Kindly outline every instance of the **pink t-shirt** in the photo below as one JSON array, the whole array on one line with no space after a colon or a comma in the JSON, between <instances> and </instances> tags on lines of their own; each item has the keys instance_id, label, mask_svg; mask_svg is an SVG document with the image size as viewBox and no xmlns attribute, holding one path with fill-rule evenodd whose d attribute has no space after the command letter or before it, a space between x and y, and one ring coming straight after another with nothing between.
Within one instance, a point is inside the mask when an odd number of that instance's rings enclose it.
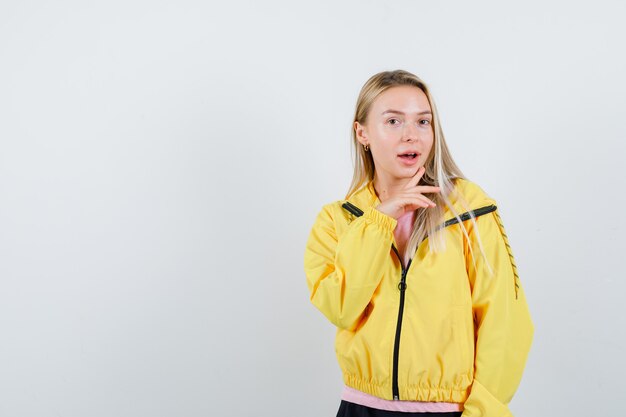
<instances>
[{"instance_id":1,"label":"pink t-shirt","mask_svg":"<svg viewBox=\"0 0 626 417\"><path fill-rule=\"evenodd\" d=\"M440 402L404 401L382 399L362 392L345 385L341 399L353 403L381 410L405 412L450 412L463 411L464 408L462 403Z\"/></svg>"},{"instance_id":2,"label":"pink t-shirt","mask_svg":"<svg viewBox=\"0 0 626 417\"><path fill-rule=\"evenodd\" d=\"M459 403L442 402L402 401L387 400L367 394L347 386L345 386L342 396L342 400L376 409L391 411L408 412L450 412L463 411L463 404ZM396 240L398 252L402 255L412 231L415 218L415 211L410 211L397 219L397 224L394 230L394 235ZM406 267L410 258L410 253L403 259L403 263Z\"/></svg>"},{"instance_id":3,"label":"pink t-shirt","mask_svg":"<svg viewBox=\"0 0 626 417\"><path fill-rule=\"evenodd\" d=\"M412 231L415 218L415 211L409 211L398 218L396 226L394 230L394 235L397 245L398 251L401 256L405 249L407 243ZM408 255L404 257L403 262L404 266L406 266L411 256Z\"/></svg>"}]
</instances>

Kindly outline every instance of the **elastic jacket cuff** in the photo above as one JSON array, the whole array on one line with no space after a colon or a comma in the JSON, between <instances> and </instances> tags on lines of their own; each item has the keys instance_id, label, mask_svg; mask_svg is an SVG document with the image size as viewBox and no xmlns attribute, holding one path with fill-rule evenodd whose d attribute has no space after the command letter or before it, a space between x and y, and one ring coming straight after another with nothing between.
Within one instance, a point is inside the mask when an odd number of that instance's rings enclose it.
<instances>
[{"instance_id":1,"label":"elastic jacket cuff","mask_svg":"<svg viewBox=\"0 0 626 417\"><path fill-rule=\"evenodd\" d=\"M375 209L375 207L369 207L364 211L363 216L367 224L377 224L388 231L393 232L397 224L397 220L396 219L381 212Z\"/></svg>"}]
</instances>

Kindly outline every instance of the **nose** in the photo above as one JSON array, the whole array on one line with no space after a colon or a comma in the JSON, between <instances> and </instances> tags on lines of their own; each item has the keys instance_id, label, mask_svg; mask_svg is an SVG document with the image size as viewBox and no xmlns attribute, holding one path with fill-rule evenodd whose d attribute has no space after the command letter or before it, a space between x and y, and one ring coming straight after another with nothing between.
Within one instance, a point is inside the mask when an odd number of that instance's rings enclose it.
<instances>
[{"instance_id":1,"label":"nose","mask_svg":"<svg viewBox=\"0 0 626 417\"><path fill-rule=\"evenodd\" d=\"M408 123L404 125L403 134L403 140L408 141L416 141L418 138L418 131L416 125L415 127L412 123Z\"/></svg>"}]
</instances>

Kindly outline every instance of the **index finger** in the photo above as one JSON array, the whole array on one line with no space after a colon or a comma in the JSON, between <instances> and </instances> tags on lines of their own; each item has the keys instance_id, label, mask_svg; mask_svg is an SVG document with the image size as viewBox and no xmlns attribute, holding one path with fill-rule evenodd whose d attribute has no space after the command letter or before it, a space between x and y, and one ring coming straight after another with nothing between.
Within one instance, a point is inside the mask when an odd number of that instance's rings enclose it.
<instances>
[{"instance_id":1,"label":"index finger","mask_svg":"<svg viewBox=\"0 0 626 417\"><path fill-rule=\"evenodd\" d=\"M409 182L407 183L405 188L409 188L409 189L417 186L422 176L425 172L425 167L421 166L417 171L415 175L411 178Z\"/></svg>"}]
</instances>

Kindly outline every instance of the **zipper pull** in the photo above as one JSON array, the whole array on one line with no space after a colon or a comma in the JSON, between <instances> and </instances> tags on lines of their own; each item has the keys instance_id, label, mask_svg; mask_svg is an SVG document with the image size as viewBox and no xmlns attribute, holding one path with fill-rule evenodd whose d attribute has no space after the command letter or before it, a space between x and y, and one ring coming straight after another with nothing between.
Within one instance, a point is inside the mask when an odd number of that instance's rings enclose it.
<instances>
[{"instance_id":1,"label":"zipper pull","mask_svg":"<svg viewBox=\"0 0 626 417\"><path fill-rule=\"evenodd\" d=\"M398 288L401 292L402 291L406 290L407 286L406 281L407 270L403 270L402 273L401 279L398 285Z\"/></svg>"}]
</instances>

